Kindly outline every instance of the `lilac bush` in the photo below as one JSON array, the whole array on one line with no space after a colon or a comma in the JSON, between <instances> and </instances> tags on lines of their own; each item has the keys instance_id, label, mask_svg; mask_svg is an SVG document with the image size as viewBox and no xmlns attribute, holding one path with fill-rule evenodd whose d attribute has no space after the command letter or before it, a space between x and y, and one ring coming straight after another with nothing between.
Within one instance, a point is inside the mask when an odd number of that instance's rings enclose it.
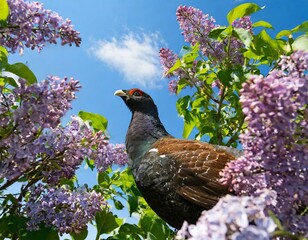
<instances>
[{"instance_id":1,"label":"lilac bush","mask_svg":"<svg viewBox=\"0 0 308 240\"><path fill-rule=\"evenodd\" d=\"M100 211L106 204L101 194L94 191L89 191L84 188L79 188L76 190L72 191L68 186L64 185L58 188L47 187L40 184L31 188L31 193L27 202L24 207L24 210L29 219L27 224L29 231L38 230L40 224L43 224L47 227L51 227L57 230L60 234L73 232L78 233L86 228L86 225L89 221L94 219L96 213Z\"/></svg>"},{"instance_id":2,"label":"lilac bush","mask_svg":"<svg viewBox=\"0 0 308 240\"><path fill-rule=\"evenodd\" d=\"M24 48L38 49L39 52L44 47L45 43L50 43L54 44L57 43L57 39L61 39L61 44L64 45L66 44L79 46L81 42L81 38L79 36L79 32L73 29L70 19L64 19L55 12L43 8L43 4L38 2L30 2L23 0L7 0L10 10L10 14L7 20L7 26L0 28L0 45L5 46L12 54L18 50L21 55Z\"/></svg>"},{"instance_id":3,"label":"lilac bush","mask_svg":"<svg viewBox=\"0 0 308 240\"><path fill-rule=\"evenodd\" d=\"M0 88L0 190L1 194L0 203L0 238L14 239L27 238L34 235L41 239L48 232L57 235L54 230L61 234L65 233L78 234L87 228L87 224L95 218L107 204L101 194L102 190L96 186L96 191L78 185L75 173L85 159L88 164L93 164L101 172L113 164L125 165L127 161L127 155L123 144L111 144L103 129L94 131L88 122L77 116L72 116L70 121L64 127L61 123L62 119L71 108L72 101L76 98L76 93L80 88L79 82L73 79L50 76L38 83L30 70L25 65L12 72L18 76L28 76L35 80L25 79L13 79L7 76L3 76ZM10 11L7 22L0 25L0 43L11 53L18 51L21 55L25 47L40 51L46 43L56 44L59 39L62 45L66 44L79 46L81 39L78 32L74 30L70 20L64 19L54 12L44 9L42 3L19 0L7 0ZM0 65L4 67L1 72L14 65L7 64L7 51L1 51L2 56ZM15 187L19 187L19 192L11 191ZM14 231L16 225L19 231ZM33 234L28 231L37 231Z\"/></svg>"},{"instance_id":4,"label":"lilac bush","mask_svg":"<svg viewBox=\"0 0 308 240\"><path fill-rule=\"evenodd\" d=\"M272 219L266 215L266 207L272 204L275 204L276 192L265 189L257 194L255 197L251 196L244 196L240 197L228 195L220 199L214 208L203 212L196 224L188 225L186 221L183 225L182 229L177 233L177 239L189 239L193 240L212 239L230 239L235 240L246 239L269 240L276 227L276 225Z\"/></svg>"},{"instance_id":5,"label":"lilac bush","mask_svg":"<svg viewBox=\"0 0 308 240\"><path fill-rule=\"evenodd\" d=\"M276 206L270 207L289 230L302 234L308 234L308 214L301 214L301 208L308 206L308 180L307 176L308 158L308 125L307 120L308 78L307 72L308 66L308 51L297 51L291 55L282 57L277 68L270 72L268 76L251 76L248 82L244 83L240 98L248 125L247 130L240 136L244 149L244 155L238 159L228 164L223 173L223 182L230 183L234 191L238 194L252 194L258 189L268 188L274 190L278 193Z\"/></svg>"},{"instance_id":6,"label":"lilac bush","mask_svg":"<svg viewBox=\"0 0 308 240\"><path fill-rule=\"evenodd\" d=\"M209 66L216 67L220 65L242 65L244 62L244 57L242 51L244 44L239 39L232 37L219 40L209 37L210 32L216 28L221 27L215 23L215 19L207 14L203 14L201 10L191 7L183 6L179 6L176 13L177 18L183 35L186 42L190 43L193 46L199 43L199 58L195 60L192 66L183 67L185 64L170 73L169 71L180 57L169 49L162 48L159 53L163 70L163 77L171 78L168 88L172 94L176 93L178 81L185 78L190 86L203 86L202 81L196 73L201 69L198 69L198 59L206 59ZM240 28L252 33L252 23L248 15L233 22L233 28Z\"/></svg>"},{"instance_id":7,"label":"lilac bush","mask_svg":"<svg viewBox=\"0 0 308 240\"><path fill-rule=\"evenodd\" d=\"M19 82L20 86L14 89L10 92L1 86L0 91L0 113L3 117L1 118L0 127L1 131L7 130L0 142L0 147L2 158L0 172L0 178L4 178L11 180L19 177L28 170L32 168L35 163L38 159L42 160L46 154L50 157L55 158L57 151L61 153L62 149L54 149L51 141L46 141L48 135L43 132L47 129L57 128L60 122L61 117L70 109L72 100L75 99L75 93L80 87L77 80L72 79L68 80L67 78L61 80L57 77L50 76L46 80L36 84L30 85L26 85L26 81L22 79ZM58 148L63 147L59 142ZM57 138L56 133L53 138Z\"/></svg>"},{"instance_id":8,"label":"lilac bush","mask_svg":"<svg viewBox=\"0 0 308 240\"><path fill-rule=\"evenodd\" d=\"M66 78L61 80L57 77L51 77L37 84L27 85L25 81L21 80L19 87L8 93L1 88L0 100L1 104L0 110L0 114L4 116L1 120L0 125L0 129L8 131L5 136L0 141L0 151L2 158L0 172L0 178L5 178L8 180L13 180L18 178L31 169L35 168L39 163L41 172L46 182L55 184L64 178L70 179L85 158L93 159L101 171L112 164L125 164L127 160L124 145L115 145L110 144L107 137L101 132L93 133L93 130L78 117L73 116L70 122L64 128L60 124L61 117L71 108L71 101L75 98L75 93L80 87L78 81Z\"/></svg>"}]
</instances>

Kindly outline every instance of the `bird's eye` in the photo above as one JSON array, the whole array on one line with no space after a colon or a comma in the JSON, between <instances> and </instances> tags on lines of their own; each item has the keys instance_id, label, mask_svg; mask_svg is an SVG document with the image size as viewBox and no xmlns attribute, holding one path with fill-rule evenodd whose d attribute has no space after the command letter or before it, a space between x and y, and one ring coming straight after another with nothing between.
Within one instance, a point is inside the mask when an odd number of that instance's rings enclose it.
<instances>
[{"instance_id":1,"label":"bird's eye","mask_svg":"<svg viewBox=\"0 0 308 240\"><path fill-rule=\"evenodd\" d=\"M141 96L141 93L138 91L136 91L132 94L135 96Z\"/></svg>"},{"instance_id":2,"label":"bird's eye","mask_svg":"<svg viewBox=\"0 0 308 240\"><path fill-rule=\"evenodd\" d=\"M144 93L140 90L138 89L134 89L132 90L131 90L130 94L134 96L142 96L143 94Z\"/></svg>"}]
</instances>

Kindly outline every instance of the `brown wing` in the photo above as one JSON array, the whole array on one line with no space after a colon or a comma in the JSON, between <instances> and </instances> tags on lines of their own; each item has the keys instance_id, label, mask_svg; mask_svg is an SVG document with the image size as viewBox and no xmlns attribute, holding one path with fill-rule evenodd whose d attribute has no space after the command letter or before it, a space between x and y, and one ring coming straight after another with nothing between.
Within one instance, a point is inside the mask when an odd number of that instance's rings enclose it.
<instances>
[{"instance_id":1,"label":"brown wing","mask_svg":"<svg viewBox=\"0 0 308 240\"><path fill-rule=\"evenodd\" d=\"M174 177L174 181L178 183L177 193L188 200L207 209L212 208L220 198L228 193L227 187L222 185L218 182L219 177L219 173L225 166L227 162L235 159L235 157L223 148L218 148L214 145L198 141L178 139L169 137L165 137L154 144L153 147L157 149L159 154L171 159L175 161L178 169L177 173Z\"/></svg>"}]
</instances>

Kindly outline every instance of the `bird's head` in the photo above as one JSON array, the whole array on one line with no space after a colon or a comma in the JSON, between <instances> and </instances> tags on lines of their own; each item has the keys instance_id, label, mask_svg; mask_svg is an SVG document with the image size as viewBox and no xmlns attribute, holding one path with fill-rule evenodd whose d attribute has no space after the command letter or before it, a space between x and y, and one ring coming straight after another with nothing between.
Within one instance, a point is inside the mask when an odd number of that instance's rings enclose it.
<instances>
[{"instance_id":1,"label":"bird's head","mask_svg":"<svg viewBox=\"0 0 308 240\"><path fill-rule=\"evenodd\" d=\"M118 90L113 94L121 97L127 106L133 113L136 112L141 112L147 114L152 114L156 115L157 113L157 108L153 100L148 94L141 90L137 88L133 88L135 89L123 90Z\"/></svg>"}]
</instances>

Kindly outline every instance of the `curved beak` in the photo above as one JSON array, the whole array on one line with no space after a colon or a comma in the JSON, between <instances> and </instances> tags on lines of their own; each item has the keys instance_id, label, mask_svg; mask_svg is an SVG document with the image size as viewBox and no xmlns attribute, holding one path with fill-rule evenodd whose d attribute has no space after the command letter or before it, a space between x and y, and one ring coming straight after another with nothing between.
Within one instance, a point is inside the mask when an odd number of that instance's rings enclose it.
<instances>
[{"instance_id":1,"label":"curved beak","mask_svg":"<svg viewBox=\"0 0 308 240\"><path fill-rule=\"evenodd\" d=\"M114 95L122 97L127 96L127 93L123 90L118 90L114 92Z\"/></svg>"}]
</instances>

